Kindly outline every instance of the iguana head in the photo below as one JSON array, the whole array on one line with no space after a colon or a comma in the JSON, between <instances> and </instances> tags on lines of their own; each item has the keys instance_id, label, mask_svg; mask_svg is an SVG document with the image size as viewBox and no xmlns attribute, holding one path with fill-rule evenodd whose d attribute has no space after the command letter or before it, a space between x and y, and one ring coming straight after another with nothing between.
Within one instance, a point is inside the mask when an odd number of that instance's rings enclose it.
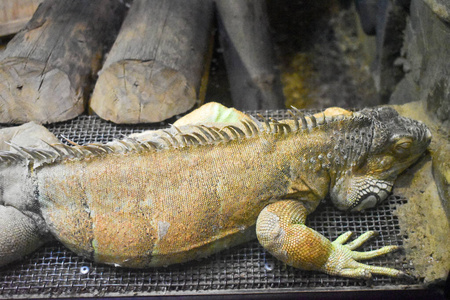
<instances>
[{"instance_id":1,"label":"iguana head","mask_svg":"<svg viewBox=\"0 0 450 300\"><path fill-rule=\"evenodd\" d=\"M343 210L358 211L373 207L385 199L391 191L394 181L398 175L416 161L426 149L431 140L431 134L429 130L423 123L400 116L394 109L385 107L366 109L354 114L356 119L365 119L370 128L366 131L360 130L358 136L353 140L360 139L359 145L365 144L365 148L360 150L361 153L357 160L345 163L343 169L337 174L335 182L331 189L331 198L336 207ZM340 148L349 149L356 149L355 144L350 142L346 133L346 140ZM343 159L351 160L351 154Z\"/></svg>"}]
</instances>

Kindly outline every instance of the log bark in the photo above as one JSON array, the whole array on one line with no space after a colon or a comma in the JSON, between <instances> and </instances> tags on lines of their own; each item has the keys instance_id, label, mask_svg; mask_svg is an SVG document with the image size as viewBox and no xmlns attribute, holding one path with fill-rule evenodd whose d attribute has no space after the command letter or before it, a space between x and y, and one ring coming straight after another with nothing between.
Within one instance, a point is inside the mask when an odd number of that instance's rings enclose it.
<instances>
[{"instance_id":1,"label":"log bark","mask_svg":"<svg viewBox=\"0 0 450 300\"><path fill-rule=\"evenodd\" d=\"M35 121L41 123L56 122L74 118L85 110L86 90L89 86L89 80L94 72L98 72L104 48L112 44L111 40L117 33L126 9L124 5L115 0L98 0L94 1L86 0L73 1L63 0L47 0L40 5L30 21L9 43L0 60L0 123L21 123L29 121Z\"/></svg>"},{"instance_id":2,"label":"log bark","mask_svg":"<svg viewBox=\"0 0 450 300\"><path fill-rule=\"evenodd\" d=\"M0 2L0 36L4 36L14 34L24 27L31 18L37 7L42 0L22 0L8 1L4 0Z\"/></svg>"},{"instance_id":3,"label":"log bark","mask_svg":"<svg viewBox=\"0 0 450 300\"><path fill-rule=\"evenodd\" d=\"M232 96L233 106L240 110L275 109L284 108L284 99L281 86L280 76L275 64L274 48L271 39L265 1L255 0L241 0L237 1L221 0L216 0L219 23L219 37L223 52Z\"/></svg>"},{"instance_id":4,"label":"log bark","mask_svg":"<svg viewBox=\"0 0 450 300\"><path fill-rule=\"evenodd\" d=\"M212 2L208 0L179 1L175 0L135 0L132 5L116 40L101 71L90 102L90 108L103 119L110 120L116 123L131 123L158 122L189 110L196 102L200 88L202 76L209 65L207 61L209 44L211 39L213 12Z\"/></svg>"}]
</instances>

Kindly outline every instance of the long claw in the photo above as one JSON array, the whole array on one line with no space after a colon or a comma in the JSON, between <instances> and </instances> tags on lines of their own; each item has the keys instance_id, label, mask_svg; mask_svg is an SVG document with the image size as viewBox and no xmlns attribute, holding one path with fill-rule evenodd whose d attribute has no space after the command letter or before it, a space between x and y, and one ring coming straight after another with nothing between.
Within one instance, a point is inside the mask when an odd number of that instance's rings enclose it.
<instances>
[{"instance_id":1,"label":"long claw","mask_svg":"<svg viewBox=\"0 0 450 300\"><path fill-rule=\"evenodd\" d=\"M358 248L368 240L373 237L378 235L379 234L374 231L368 231L357 238L351 242L346 245L347 248L351 250L357 249Z\"/></svg>"},{"instance_id":2,"label":"long claw","mask_svg":"<svg viewBox=\"0 0 450 300\"><path fill-rule=\"evenodd\" d=\"M412 283L415 282L417 282L417 278L415 278L415 277L404 272L400 272L403 273L399 275L398 278L406 279L408 281Z\"/></svg>"}]
</instances>

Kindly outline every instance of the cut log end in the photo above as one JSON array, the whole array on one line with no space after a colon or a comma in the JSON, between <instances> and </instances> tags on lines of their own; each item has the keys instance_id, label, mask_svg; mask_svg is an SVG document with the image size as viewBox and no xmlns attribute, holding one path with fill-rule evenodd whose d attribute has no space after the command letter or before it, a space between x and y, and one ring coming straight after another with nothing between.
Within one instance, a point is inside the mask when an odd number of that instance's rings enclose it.
<instances>
[{"instance_id":1,"label":"cut log end","mask_svg":"<svg viewBox=\"0 0 450 300\"><path fill-rule=\"evenodd\" d=\"M46 64L41 62L24 58L13 57L3 60L0 64L0 123L12 123L16 124L34 121L42 124L47 123L63 121L74 118L84 110L81 91L76 92L72 86L67 74L56 68L48 69Z\"/></svg>"},{"instance_id":2,"label":"cut log end","mask_svg":"<svg viewBox=\"0 0 450 300\"><path fill-rule=\"evenodd\" d=\"M196 93L194 88L189 85L185 76L180 72L154 61L127 60L123 60L112 64L107 68L102 71L97 81L90 103L90 108L98 115L102 118L117 123L136 123L159 122L179 114L183 113L192 108L196 102Z\"/></svg>"}]
</instances>

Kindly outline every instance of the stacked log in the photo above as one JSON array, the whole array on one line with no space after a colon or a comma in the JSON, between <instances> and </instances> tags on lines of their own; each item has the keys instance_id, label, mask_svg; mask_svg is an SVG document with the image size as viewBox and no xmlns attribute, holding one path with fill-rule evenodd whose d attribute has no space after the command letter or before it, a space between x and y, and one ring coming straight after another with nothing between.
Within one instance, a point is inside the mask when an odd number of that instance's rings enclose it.
<instances>
[{"instance_id":1,"label":"stacked log","mask_svg":"<svg viewBox=\"0 0 450 300\"><path fill-rule=\"evenodd\" d=\"M31 18L37 7L42 0L16 0L14 1L0 1L0 36L4 36L14 34L21 30Z\"/></svg>"},{"instance_id":2,"label":"stacked log","mask_svg":"<svg viewBox=\"0 0 450 300\"><path fill-rule=\"evenodd\" d=\"M26 27L13 38L0 58L0 123L21 123L31 121L42 123L57 122L73 118L83 112L85 108L87 90L91 76L99 69L103 51L111 41L117 33L126 10L124 5L115 0L98 0L94 1L86 0L73 1L65 0L46 0L39 7Z\"/></svg>"},{"instance_id":3,"label":"stacked log","mask_svg":"<svg viewBox=\"0 0 450 300\"><path fill-rule=\"evenodd\" d=\"M223 50L234 108L240 110L275 109L284 108L284 99L282 91L279 72L276 68L274 49L271 39L265 1L253 0L241 0L237 1L221 0L216 0L219 19L219 32L220 42Z\"/></svg>"},{"instance_id":4,"label":"stacked log","mask_svg":"<svg viewBox=\"0 0 450 300\"><path fill-rule=\"evenodd\" d=\"M102 118L117 123L131 123L158 122L187 111L196 103L201 86L202 76L209 67L208 56L211 39L213 12L213 5L211 1L199 0L182 1L172 0L135 0L131 7L115 42L99 75L90 103L90 108Z\"/></svg>"},{"instance_id":5,"label":"stacked log","mask_svg":"<svg viewBox=\"0 0 450 300\"><path fill-rule=\"evenodd\" d=\"M213 0L180 1L176 0L134 0L118 36L102 68L89 104L91 110L104 119L119 123L135 123L158 122L188 111L197 103L204 93L206 75L209 69L213 39ZM103 52L112 44L126 11L125 4L115 0L80 1L60 0L44 0L26 27L14 37L0 57L0 123L21 123L31 121L46 123L68 120L84 112L92 80L100 67ZM283 97L278 73L275 68L273 50L264 2L256 0L231 1L217 0L220 37L226 61L234 106L242 110L259 109L271 109L283 107Z\"/></svg>"}]
</instances>

